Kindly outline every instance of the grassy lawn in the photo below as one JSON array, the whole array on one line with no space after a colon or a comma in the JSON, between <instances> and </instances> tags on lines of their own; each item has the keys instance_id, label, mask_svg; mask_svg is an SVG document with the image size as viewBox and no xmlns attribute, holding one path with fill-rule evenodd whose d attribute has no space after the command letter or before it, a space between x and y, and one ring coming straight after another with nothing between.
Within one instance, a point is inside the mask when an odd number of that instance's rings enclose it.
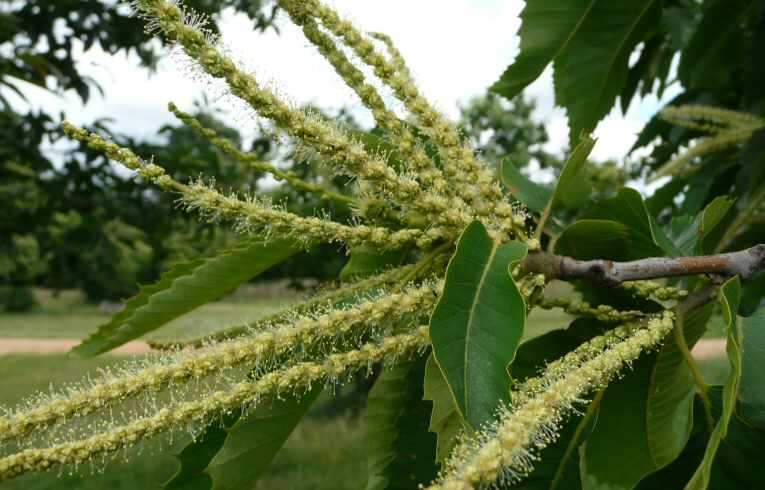
<instances>
[{"instance_id":1,"label":"grassy lawn","mask_svg":"<svg viewBox=\"0 0 765 490\"><path fill-rule=\"evenodd\" d=\"M100 312L98 306L85 303L76 291L64 291L57 297L44 293L40 294L40 305L26 313L0 313L0 337L47 339L75 339L84 338L99 325L108 321L110 316ZM169 323L157 332L147 335L148 339L186 339L198 337L219 329L257 319L293 302L297 296L286 293L281 296L260 298L242 294L236 294L228 297L223 301L211 303Z\"/></svg>"}]
</instances>

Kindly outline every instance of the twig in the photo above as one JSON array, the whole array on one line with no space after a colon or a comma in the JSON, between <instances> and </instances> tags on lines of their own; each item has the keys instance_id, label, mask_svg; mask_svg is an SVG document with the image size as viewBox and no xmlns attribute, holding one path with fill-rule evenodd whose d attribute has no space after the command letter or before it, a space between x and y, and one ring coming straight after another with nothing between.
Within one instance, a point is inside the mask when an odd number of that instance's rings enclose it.
<instances>
[{"instance_id":1,"label":"twig","mask_svg":"<svg viewBox=\"0 0 765 490\"><path fill-rule=\"evenodd\" d=\"M765 244L760 244L747 249L735 252L714 255L670 258L666 257L655 257L626 262L619 262L608 260L597 260L581 261L568 257L542 252L530 254L522 263L523 270L530 273L542 273L549 279L582 279L606 286L615 286L627 281L704 274L727 276L739 275L742 280L748 280L765 270Z\"/></svg>"}]
</instances>

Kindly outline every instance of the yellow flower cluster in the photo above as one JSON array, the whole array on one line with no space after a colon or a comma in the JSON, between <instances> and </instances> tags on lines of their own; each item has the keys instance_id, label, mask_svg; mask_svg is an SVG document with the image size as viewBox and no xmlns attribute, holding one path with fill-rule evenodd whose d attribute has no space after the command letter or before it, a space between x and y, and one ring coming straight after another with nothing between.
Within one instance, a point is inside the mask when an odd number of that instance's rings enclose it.
<instances>
[{"instance_id":1,"label":"yellow flower cluster","mask_svg":"<svg viewBox=\"0 0 765 490\"><path fill-rule=\"evenodd\" d=\"M583 301L577 301L570 298L558 298L552 299L542 298L535 304L544 309L548 309L560 308L567 313L574 316L590 316L605 322L622 322L636 319L645 315L643 312L636 310L630 310L622 311L605 304L594 307L587 302Z\"/></svg>"},{"instance_id":2,"label":"yellow flower cluster","mask_svg":"<svg viewBox=\"0 0 765 490\"><path fill-rule=\"evenodd\" d=\"M662 301L671 300L682 300L688 296L688 291L672 286L667 286L655 281L641 280L643 281L631 281L622 283L621 287L626 289L640 296L648 298L652 297Z\"/></svg>"},{"instance_id":3,"label":"yellow flower cluster","mask_svg":"<svg viewBox=\"0 0 765 490\"><path fill-rule=\"evenodd\" d=\"M513 220L514 212L503 196L500 188L489 168L477 160L472 149L462 143L456 130L448 120L434 108L421 94L409 75L408 70L397 70L401 65L401 56L394 50L393 63L389 63L383 56L376 51L373 43L367 39L349 22L340 18L336 12L317 0L281 2L294 5L293 9L301 8L301 15L318 19L326 29L339 38L365 63L371 67L378 78L390 88L416 118L421 129L437 144L443 160L443 167L448 178L453 181L455 194L471 205L474 212L481 216L493 216L499 219L504 231L509 233L522 231ZM383 37L383 42L391 46L390 40Z\"/></svg>"},{"instance_id":4,"label":"yellow flower cluster","mask_svg":"<svg viewBox=\"0 0 765 490\"><path fill-rule=\"evenodd\" d=\"M254 197L242 200L235 196L222 194L207 184L199 182L188 185L177 183L160 165L145 162L131 151L105 139L94 133L90 133L65 122L62 129L72 138L87 143L90 148L103 152L111 159L121 163L129 169L136 170L141 177L164 188L180 192L182 201L188 209L197 211L207 219L233 221L240 231L251 232L265 230L280 236L288 236L311 243L339 241L350 246L366 244L386 249L394 249L413 243L424 248L443 236L437 228L427 230L413 229L391 230L387 228L361 225L351 226L315 217L305 217L279 209L267 202Z\"/></svg>"},{"instance_id":5,"label":"yellow flower cluster","mask_svg":"<svg viewBox=\"0 0 765 490\"><path fill-rule=\"evenodd\" d=\"M391 336L378 343L365 344L361 348L344 353L330 355L322 362L303 362L266 374L254 381L241 381L228 390L214 392L198 400L180 403L174 406L162 408L155 414L95 435L86 439L58 444L51 447L28 449L0 459L0 480L8 479L30 471L40 471L55 466L69 464L81 464L100 454L112 452L132 445L139 441L189 424L202 422L218 413L244 406L253 406L286 392L297 392L308 389L315 383L331 381L385 359L407 359L422 351L428 344L427 327L420 327L412 333Z\"/></svg>"},{"instance_id":6,"label":"yellow flower cluster","mask_svg":"<svg viewBox=\"0 0 765 490\"><path fill-rule=\"evenodd\" d=\"M661 316L649 320L645 328L638 329L585 362L573 368L542 391L522 403L503 410L497 423L482 432L476 438L456 449L447 463L439 481L427 488L434 490L471 490L477 487L491 485L500 480L506 482L514 481L531 471L532 451L542 449L553 441L557 435L556 427L570 410L588 393L603 386L626 365L637 358L645 351L656 347L673 328L672 313L666 312Z\"/></svg>"},{"instance_id":7,"label":"yellow flower cluster","mask_svg":"<svg viewBox=\"0 0 765 490\"><path fill-rule=\"evenodd\" d=\"M433 308L440 284L429 283L363 302L353 308L332 310L316 318L304 317L286 325L255 333L250 336L223 342L180 355L131 374L104 381L84 390L71 389L65 396L55 398L34 408L19 411L8 418L0 418L0 441L13 438L46 426L54 421L87 414L140 393L159 390L169 383L176 383L195 378L200 378L246 363L255 363L255 367L268 364L279 355L288 352L307 352L323 341L342 347L354 338L389 325L396 325L409 316L415 321L420 316Z\"/></svg>"}]
</instances>

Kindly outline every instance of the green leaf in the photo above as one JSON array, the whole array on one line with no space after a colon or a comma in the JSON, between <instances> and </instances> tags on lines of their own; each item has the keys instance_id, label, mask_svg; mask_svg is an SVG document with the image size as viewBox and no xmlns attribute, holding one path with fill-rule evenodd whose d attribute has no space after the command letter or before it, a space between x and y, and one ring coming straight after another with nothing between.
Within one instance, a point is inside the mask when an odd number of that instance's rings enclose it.
<instances>
[{"instance_id":1,"label":"green leaf","mask_svg":"<svg viewBox=\"0 0 765 490\"><path fill-rule=\"evenodd\" d=\"M548 64L564 49L575 35L595 3L595 0L528 0L520 16L522 23L519 33L521 39L520 53L514 62L509 66L490 90L511 99L537 78Z\"/></svg>"},{"instance_id":2,"label":"green leaf","mask_svg":"<svg viewBox=\"0 0 765 490\"><path fill-rule=\"evenodd\" d=\"M622 90L627 79L629 57L634 48L651 34L658 25L661 12L660 2L653 0L625 0L617 2L602 0L596 2L576 34L554 62L554 78L556 102L566 108L569 120L570 140L574 141L582 131L593 132L598 123L609 111L613 105L616 97Z\"/></svg>"},{"instance_id":3,"label":"green leaf","mask_svg":"<svg viewBox=\"0 0 765 490\"><path fill-rule=\"evenodd\" d=\"M662 240L649 214L643 198L636 190L626 187L619 190L616 196L598 201L581 215L581 219L568 227L560 237L556 246L556 253L568 255L585 260L600 258L614 260L632 260L648 257L665 255L665 250L658 245Z\"/></svg>"},{"instance_id":4,"label":"green leaf","mask_svg":"<svg viewBox=\"0 0 765 490\"><path fill-rule=\"evenodd\" d=\"M212 477L205 470L212 459L224 445L227 435L226 427L230 427L239 418L239 414L228 416L222 424L212 423L195 439L190 442L175 456L179 463L179 467L171 479L164 484L163 488L170 490L210 490L213 484Z\"/></svg>"},{"instance_id":5,"label":"green leaf","mask_svg":"<svg viewBox=\"0 0 765 490\"><path fill-rule=\"evenodd\" d=\"M297 425L303 418L322 390L323 386L314 386L310 391L298 395L286 393L253 409L251 413L237 421L231 428L227 429L228 435L223 446L210 463L206 471L213 477L213 490L234 490L253 487L273 458Z\"/></svg>"},{"instance_id":6,"label":"green leaf","mask_svg":"<svg viewBox=\"0 0 765 490\"><path fill-rule=\"evenodd\" d=\"M447 382L431 353L426 364L424 382L424 399L432 402L432 412L428 430L436 434L437 438L436 455L436 461L441 462L446 459L457 442L456 437L464 428L461 416Z\"/></svg>"},{"instance_id":7,"label":"green leaf","mask_svg":"<svg viewBox=\"0 0 765 490\"><path fill-rule=\"evenodd\" d=\"M340 277L341 281L345 281L367 277L384 270L391 265L396 265L401 263L409 252L408 248L405 247L395 250L380 252L370 247L364 245L353 247L350 252L350 259L340 271Z\"/></svg>"},{"instance_id":8,"label":"green leaf","mask_svg":"<svg viewBox=\"0 0 765 490\"><path fill-rule=\"evenodd\" d=\"M495 243L481 223L475 220L463 232L458 242L456 251L447 268L444 290L431 317L430 332L435 359L444 374L462 416L474 429L493 419L498 404L507 401L510 380L506 369L513 359L523 333L525 318L525 302L509 272L509 267L526 256L527 248L521 242Z\"/></svg>"},{"instance_id":9,"label":"green leaf","mask_svg":"<svg viewBox=\"0 0 765 490\"><path fill-rule=\"evenodd\" d=\"M750 14L753 0L713 0L705 3L707 7L703 17L687 45L683 50L678 68L678 77L685 87L718 87L729 81L732 72L739 67L741 61L737 54L741 39L740 23Z\"/></svg>"},{"instance_id":10,"label":"green leaf","mask_svg":"<svg viewBox=\"0 0 765 490\"><path fill-rule=\"evenodd\" d=\"M674 341L668 338L659 351L643 357L636 362L633 371L608 386L603 397L595 426L587 441L584 457L585 474L583 480L587 489L632 489L646 476L671 463L683 450L691 434L693 401L695 386L691 373ZM711 313L711 306L693 310L684 320L686 341L690 347L702 336ZM614 434L618 434L618 444L614 443Z\"/></svg>"},{"instance_id":11,"label":"green leaf","mask_svg":"<svg viewBox=\"0 0 765 490\"><path fill-rule=\"evenodd\" d=\"M727 424L727 434L719 443L708 475L708 488L716 490L758 489L765 488L765 473L759 470L762 460L762 449L765 445L765 420L762 416L765 405L765 391L762 374L765 362L765 308L740 323L740 334L741 374L735 408ZM695 423L694 434L683 452L673 463L640 484L639 490L663 490L667 488L681 488L686 485L709 449L710 441L720 435L716 431L710 435L698 397L694 414ZM724 387L712 386L709 391L713 417L720 419L724 414ZM694 485L704 484L698 475L686 488L698 488Z\"/></svg>"},{"instance_id":12,"label":"green leaf","mask_svg":"<svg viewBox=\"0 0 765 490\"><path fill-rule=\"evenodd\" d=\"M509 160L502 161L502 181L515 199L527 205L527 207L533 211L540 213L545 209L552 196L552 191L548 188L535 183L522 174Z\"/></svg>"},{"instance_id":13,"label":"green leaf","mask_svg":"<svg viewBox=\"0 0 765 490\"><path fill-rule=\"evenodd\" d=\"M751 425L765 430L765 375L765 324L765 308L761 308L742 322L742 335L743 339L741 347L742 373L739 395L740 408L736 412Z\"/></svg>"},{"instance_id":14,"label":"green leaf","mask_svg":"<svg viewBox=\"0 0 765 490\"><path fill-rule=\"evenodd\" d=\"M616 221L585 219L576 222L566 228L556 243L555 254L566 255L582 260L604 259L620 261L626 261L655 256L663 254L663 250L637 230Z\"/></svg>"},{"instance_id":15,"label":"green leaf","mask_svg":"<svg viewBox=\"0 0 765 490\"><path fill-rule=\"evenodd\" d=\"M367 490L399 489L404 490L416 488L419 483L431 481L437 475L436 454L436 437L428 431L428 417L431 410L431 404L423 399L423 379L425 375L426 357L413 361L396 364L392 368L384 369L376 381L369 394L366 416L367 428L367 463L369 474Z\"/></svg>"},{"instance_id":16,"label":"green leaf","mask_svg":"<svg viewBox=\"0 0 765 490\"><path fill-rule=\"evenodd\" d=\"M670 223L667 230L669 236L672 240L680 255L699 255L711 250L711 246L706 239L710 233L723 219L734 204L735 199L727 196L718 196L709 204L694 219L686 215L674 217Z\"/></svg>"},{"instance_id":17,"label":"green leaf","mask_svg":"<svg viewBox=\"0 0 765 490\"><path fill-rule=\"evenodd\" d=\"M246 239L210 258L199 259L177 263L154 284L142 287L139 294L126 301L125 308L74 348L73 352L82 356L93 356L106 352L156 329L204 304L219 298L260 273L300 251L300 247L292 241L273 239Z\"/></svg>"},{"instance_id":18,"label":"green leaf","mask_svg":"<svg viewBox=\"0 0 765 490\"><path fill-rule=\"evenodd\" d=\"M180 465L178 471L162 488L176 490L234 490L253 487L273 458L322 391L320 385L300 395L284 394L272 400L266 400L245 415L229 415L224 420L223 426L213 422L196 440L192 441L177 455Z\"/></svg>"},{"instance_id":19,"label":"green leaf","mask_svg":"<svg viewBox=\"0 0 765 490\"><path fill-rule=\"evenodd\" d=\"M553 208L560 207L571 209L579 208L589 201L591 190L591 184L587 171L587 160L596 142L597 141L588 135L584 135L581 140L573 150L564 165L554 191L552 204Z\"/></svg>"},{"instance_id":20,"label":"green leaf","mask_svg":"<svg viewBox=\"0 0 765 490\"><path fill-rule=\"evenodd\" d=\"M686 487L686 490L703 490L709 486L713 462L720 444L727 435L729 423L734 412L741 379L742 367L741 344L742 338L737 323L737 314L741 291L740 279L736 276L723 283L720 289L720 301L724 318L726 322L727 350L728 358L731 365L731 373L723 388L722 405L722 410L711 436L702 461Z\"/></svg>"}]
</instances>

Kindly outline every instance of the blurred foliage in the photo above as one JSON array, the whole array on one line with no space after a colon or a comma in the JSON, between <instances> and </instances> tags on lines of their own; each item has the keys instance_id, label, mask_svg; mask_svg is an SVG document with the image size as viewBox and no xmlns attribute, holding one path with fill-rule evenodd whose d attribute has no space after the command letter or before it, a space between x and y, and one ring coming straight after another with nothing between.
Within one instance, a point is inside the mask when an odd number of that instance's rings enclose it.
<instances>
[{"instance_id":1,"label":"blurred foliage","mask_svg":"<svg viewBox=\"0 0 765 490\"><path fill-rule=\"evenodd\" d=\"M533 160L542 168L559 168L563 162L556 156L545 151L542 147L550 140L543 122L533 119L532 114L536 108L535 101L519 95L509 101L491 92L474 98L461 108L461 113L459 122L462 133L468 140L473 148L477 149L486 161L496 164L508 159L519 169L528 166Z\"/></svg>"},{"instance_id":2,"label":"blurred foliage","mask_svg":"<svg viewBox=\"0 0 765 490\"><path fill-rule=\"evenodd\" d=\"M56 122L64 117L32 111L16 112L11 106L7 95L14 94L26 102L25 83L56 93L72 91L85 103L93 90L102 91L96 82L78 69L77 54L96 46L108 53L134 53L145 67L154 69L161 45L143 31L143 22L132 15L124 2L88 0L31 0L22 2L2 0L0 4L0 202L5 217L0 224L0 309L28 309L34 302L28 286L36 283L54 287L82 287L92 300L119 299L134 292L137 281L157 275L163 261L201 252L188 250L190 243L212 245L224 241L215 237L205 240L190 239L215 233L189 224L182 218L165 218L156 206L166 209L167 199L115 173L102 158L79 147L63 156L63 162L54 164L40 147L54 143L62 137ZM240 182L241 168L214 152L209 143L194 137L189 129L168 127L162 131L169 144L145 149L172 162L191 176L214 169L224 183ZM191 0L189 5L215 21L224 9L232 8L245 13L254 21L256 31L272 28L276 9L260 0ZM239 139L236 131L228 130L228 135Z\"/></svg>"}]
</instances>

